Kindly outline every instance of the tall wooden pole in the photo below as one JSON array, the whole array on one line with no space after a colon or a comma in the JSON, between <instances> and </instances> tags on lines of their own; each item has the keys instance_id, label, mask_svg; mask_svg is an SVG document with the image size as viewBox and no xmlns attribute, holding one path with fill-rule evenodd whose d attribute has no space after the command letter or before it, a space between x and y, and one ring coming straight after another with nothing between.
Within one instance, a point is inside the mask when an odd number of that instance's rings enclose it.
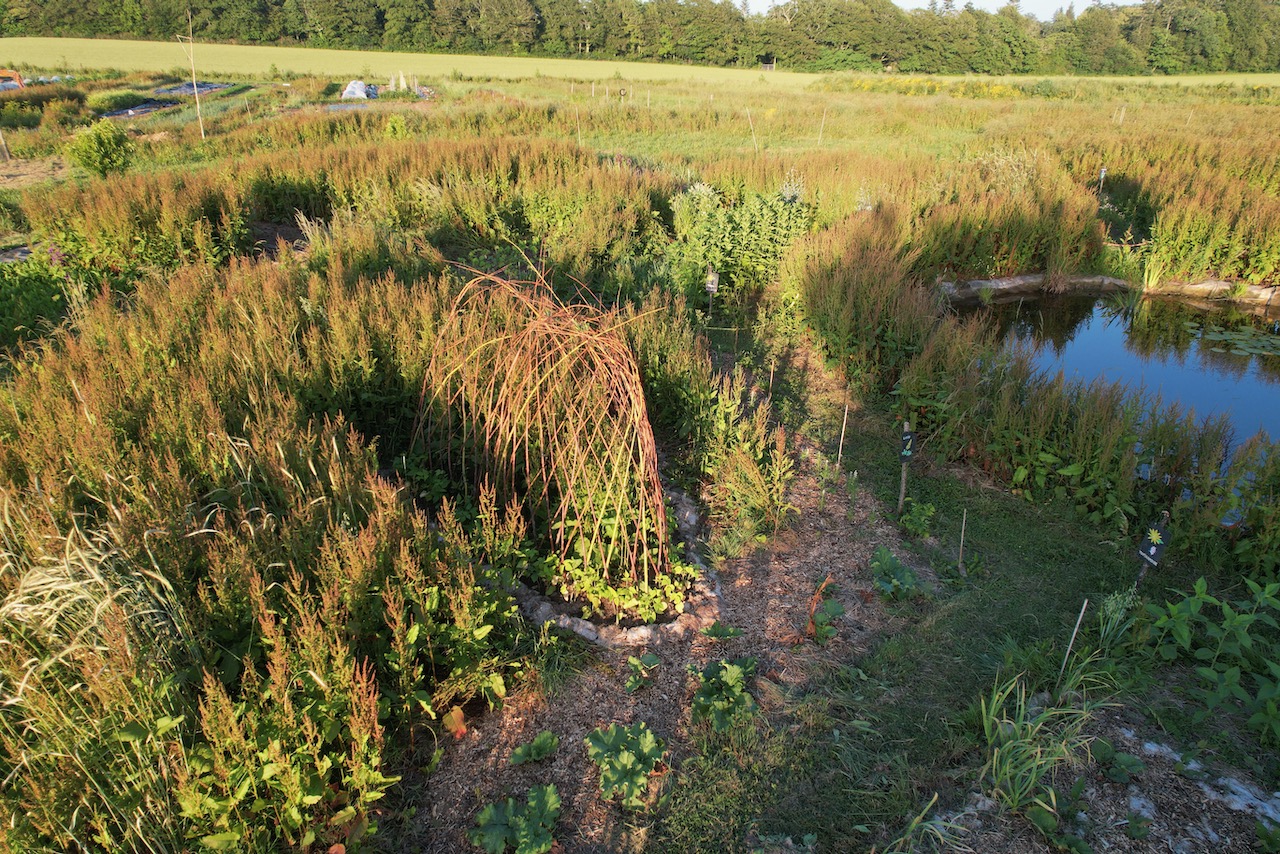
<instances>
[{"instance_id":1,"label":"tall wooden pole","mask_svg":"<svg viewBox=\"0 0 1280 854\"><path fill-rule=\"evenodd\" d=\"M188 37L178 36L178 41L183 45L191 64L192 82L198 121L202 140L206 138L205 129L203 123L194 56L193 17L188 7L188 18L189 30Z\"/></svg>"}]
</instances>

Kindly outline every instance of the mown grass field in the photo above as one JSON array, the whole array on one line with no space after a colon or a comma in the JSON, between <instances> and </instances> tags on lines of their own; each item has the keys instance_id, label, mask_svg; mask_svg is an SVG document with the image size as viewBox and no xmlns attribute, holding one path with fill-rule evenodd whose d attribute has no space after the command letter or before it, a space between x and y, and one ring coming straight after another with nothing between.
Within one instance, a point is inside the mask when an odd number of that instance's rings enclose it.
<instances>
[{"instance_id":1,"label":"mown grass field","mask_svg":"<svg viewBox=\"0 0 1280 854\"><path fill-rule=\"evenodd\" d=\"M435 78L457 75L471 78L516 80L543 76L571 80L679 81L749 88L766 83L778 89L792 90L806 86L822 75L781 71L765 73L754 69L731 69L666 64L523 57L483 56L216 44L198 44L198 72L207 75L264 75L273 69L279 74L361 76L377 80L393 73ZM7 66L20 65L73 72L77 70L164 71L187 68L187 56L177 42L29 37L0 38L0 61ZM1280 86L1280 74L1234 73L1222 74L1100 78L1056 77L986 77L969 79L1010 83L1042 79L1067 83L1091 79L1101 82L1199 87Z\"/></svg>"},{"instance_id":2,"label":"mown grass field","mask_svg":"<svg viewBox=\"0 0 1280 854\"><path fill-rule=\"evenodd\" d=\"M367 77L372 83L403 71L405 75L436 79L457 75L481 79L527 79L541 76L590 81L617 78L628 81L691 81L707 85L739 87L766 84L785 91L803 87L817 76L783 71L764 74L760 71L644 63L537 58L404 53L216 44L196 45L198 74L261 76L267 73ZM176 43L141 41L20 37L0 39L0 60L6 64L58 68L66 72L85 70L165 71L190 67L182 47Z\"/></svg>"}]
</instances>

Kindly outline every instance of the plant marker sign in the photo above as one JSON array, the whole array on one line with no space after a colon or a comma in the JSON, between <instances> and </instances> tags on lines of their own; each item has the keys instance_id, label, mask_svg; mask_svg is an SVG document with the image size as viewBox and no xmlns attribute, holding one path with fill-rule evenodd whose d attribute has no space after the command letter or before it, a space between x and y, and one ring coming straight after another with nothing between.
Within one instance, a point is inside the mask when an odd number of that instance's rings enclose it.
<instances>
[{"instance_id":1,"label":"plant marker sign","mask_svg":"<svg viewBox=\"0 0 1280 854\"><path fill-rule=\"evenodd\" d=\"M1167 522L1163 521L1149 525L1142 538L1138 551L1140 557L1151 567L1157 566L1163 555L1169 540Z\"/></svg>"},{"instance_id":2,"label":"plant marker sign","mask_svg":"<svg viewBox=\"0 0 1280 854\"><path fill-rule=\"evenodd\" d=\"M909 462L912 458L914 453L915 433L911 431L909 422L904 422L901 445L900 456L901 462L905 464Z\"/></svg>"},{"instance_id":3,"label":"plant marker sign","mask_svg":"<svg viewBox=\"0 0 1280 854\"><path fill-rule=\"evenodd\" d=\"M914 451L915 435L911 430L910 422L904 421L900 453L901 469L900 489L897 509L898 517L902 516L906 494L908 464L912 458Z\"/></svg>"},{"instance_id":4,"label":"plant marker sign","mask_svg":"<svg viewBox=\"0 0 1280 854\"><path fill-rule=\"evenodd\" d=\"M708 265L705 287L708 294L713 295L718 292L719 277L719 273L712 268L711 264Z\"/></svg>"}]
</instances>

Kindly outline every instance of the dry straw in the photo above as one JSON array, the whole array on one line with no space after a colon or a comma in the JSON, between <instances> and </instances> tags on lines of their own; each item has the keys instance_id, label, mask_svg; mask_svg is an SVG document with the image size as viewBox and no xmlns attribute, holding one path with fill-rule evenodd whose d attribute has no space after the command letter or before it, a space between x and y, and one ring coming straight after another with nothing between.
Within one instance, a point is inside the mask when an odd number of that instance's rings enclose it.
<instances>
[{"instance_id":1,"label":"dry straw","mask_svg":"<svg viewBox=\"0 0 1280 854\"><path fill-rule=\"evenodd\" d=\"M451 475L478 487L487 482L496 489L500 501L521 500L539 527L544 525L561 557L577 557L613 587L649 583L668 569L666 514L655 445L635 356L620 329L623 322L616 312L560 303L544 286L509 282L487 276L474 279L464 288L440 324L435 349L424 380L415 444L424 440L446 460Z\"/></svg>"}]
</instances>

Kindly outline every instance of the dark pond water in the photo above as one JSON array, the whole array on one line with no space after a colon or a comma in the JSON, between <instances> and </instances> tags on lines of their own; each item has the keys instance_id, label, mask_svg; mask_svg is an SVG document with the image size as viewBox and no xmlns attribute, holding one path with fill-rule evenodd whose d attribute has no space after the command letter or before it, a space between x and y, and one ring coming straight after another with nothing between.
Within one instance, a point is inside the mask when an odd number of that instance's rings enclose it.
<instances>
[{"instance_id":1,"label":"dark pond water","mask_svg":"<svg viewBox=\"0 0 1280 854\"><path fill-rule=\"evenodd\" d=\"M1280 438L1280 316L1261 317L1234 310L1161 299L1140 300L1124 294L1099 297L1044 297L967 310L991 313L1005 341L1034 345L1036 366L1052 374L1062 369L1068 379L1077 378L1087 381L1100 377L1160 395L1165 403L1177 402L1200 418L1224 413L1231 419L1237 443L1264 428L1271 438Z\"/></svg>"}]
</instances>

